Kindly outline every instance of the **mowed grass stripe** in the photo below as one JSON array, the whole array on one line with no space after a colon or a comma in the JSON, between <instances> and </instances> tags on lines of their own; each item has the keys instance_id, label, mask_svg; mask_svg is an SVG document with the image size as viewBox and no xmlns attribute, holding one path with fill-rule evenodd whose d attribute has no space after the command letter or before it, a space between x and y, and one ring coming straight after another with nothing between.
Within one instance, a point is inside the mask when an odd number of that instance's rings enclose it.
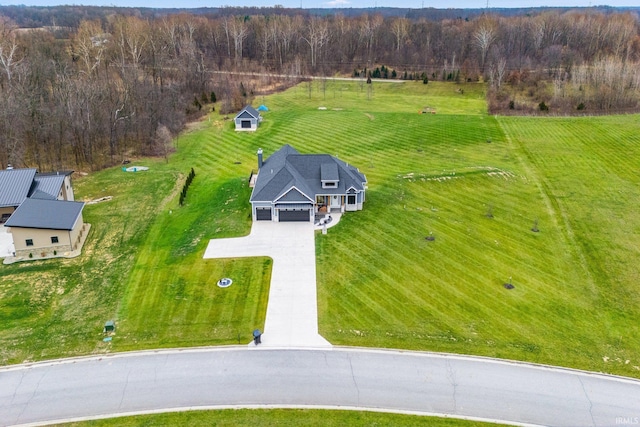
<instances>
[{"instance_id":1,"label":"mowed grass stripe","mask_svg":"<svg viewBox=\"0 0 640 427\"><path fill-rule=\"evenodd\" d=\"M637 317L640 311L637 267L638 250L638 149L637 116L574 119L494 117L486 115L483 86L412 82L369 88L358 83L331 82L324 95L315 81L310 95L306 83L260 100L271 108L257 133L234 132L232 121L214 114L177 139L178 152L168 160L150 161L151 173L131 175L115 170L98 173L76 192L92 199L105 194L102 189L113 188L111 205L87 206L87 219L95 225L95 240L88 244L89 262L63 264L72 277L88 278L86 285L73 280L61 296L45 297L29 282L51 283L52 269L35 265L29 272L34 280L21 280L18 267L9 266L7 279L22 285L2 289L13 300L44 301L35 306L43 313L64 305L75 308L52 317L28 315L30 329L1 335L6 342L17 342L21 333L34 351L11 352L13 361L72 351L106 351L163 346L246 342L252 330L263 321L268 291L269 259L202 260L208 238L246 235L251 230L248 176L256 167L256 149L263 148L266 158L287 142L303 153L330 153L360 168L370 181L364 211L347 214L326 236L318 234L316 243L320 332L333 343L468 353L556 364L634 376L640 371ZM92 325L113 317L119 322L118 336L111 345L96 343ZM197 174L182 208L167 194L181 190L181 181L192 166ZM223 291L214 284L220 277L233 277L238 283ZM453 175L459 178L439 182L426 179ZM508 290L502 286L511 276L516 289ZM437 114L418 114L424 107L436 108ZM436 238L432 243L424 239L432 231ZM537 218L540 232L530 231ZM507 179L489 172L506 172ZM493 219L485 216L492 205Z\"/></svg>"}]
</instances>

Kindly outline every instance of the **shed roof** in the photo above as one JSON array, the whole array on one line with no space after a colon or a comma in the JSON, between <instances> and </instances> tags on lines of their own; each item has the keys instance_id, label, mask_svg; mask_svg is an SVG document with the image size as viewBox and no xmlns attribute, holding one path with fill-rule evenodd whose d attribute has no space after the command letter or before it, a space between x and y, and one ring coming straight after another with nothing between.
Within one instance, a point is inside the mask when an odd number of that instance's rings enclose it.
<instances>
[{"instance_id":1,"label":"shed roof","mask_svg":"<svg viewBox=\"0 0 640 427\"><path fill-rule=\"evenodd\" d=\"M36 199L28 198L22 203L5 223L5 227L31 228L65 230L72 230L81 213L84 206L84 202Z\"/></svg>"},{"instance_id":2,"label":"shed roof","mask_svg":"<svg viewBox=\"0 0 640 427\"><path fill-rule=\"evenodd\" d=\"M252 117L256 119L260 118L260 113L254 108L250 105L247 105L237 114L235 118L247 118L246 113L247 113Z\"/></svg>"},{"instance_id":3,"label":"shed roof","mask_svg":"<svg viewBox=\"0 0 640 427\"><path fill-rule=\"evenodd\" d=\"M27 197L36 173L36 169L11 169L7 170L0 170L0 207L15 207L20 205Z\"/></svg>"}]
</instances>

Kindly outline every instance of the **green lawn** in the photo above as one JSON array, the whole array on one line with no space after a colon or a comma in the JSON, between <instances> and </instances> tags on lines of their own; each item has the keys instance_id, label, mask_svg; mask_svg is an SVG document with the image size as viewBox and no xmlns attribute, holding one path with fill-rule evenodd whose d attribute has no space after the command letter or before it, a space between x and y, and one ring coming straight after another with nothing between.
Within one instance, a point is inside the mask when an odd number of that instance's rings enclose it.
<instances>
[{"instance_id":1,"label":"green lawn","mask_svg":"<svg viewBox=\"0 0 640 427\"><path fill-rule=\"evenodd\" d=\"M305 410L292 409L271 410L252 409L244 410L197 411L159 414L101 420L64 424L64 426L84 427L112 426L116 420L117 425L123 427L146 426L164 426L187 425L192 427L203 426L231 426L235 427L252 426L277 426L282 427L303 425L308 426L347 426L359 427L388 426L392 425L400 427L408 426L451 427L498 427L498 424L443 418L368 412L344 411Z\"/></svg>"},{"instance_id":2,"label":"green lawn","mask_svg":"<svg viewBox=\"0 0 640 427\"><path fill-rule=\"evenodd\" d=\"M252 329L263 325L270 272L270 259L202 260L202 255L209 238L246 235L250 228L248 175L256 166L255 152L262 147L266 157L287 142L303 153L329 153L359 167L369 180L364 211L348 214L325 236L316 236L320 333L333 344L402 348L483 355L640 376L638 265L640 218L636 208L640 196L638 116L558 119L487 116L483 85L409 82L363 84L328 80L323 92L321 82L303 83L285 92L255 99L271 108L256 133L234 133L232 122L215 114L178 140L178 152L168 160L143 160L152 170L133 174L115 168L76 180L76 195L90 199L112 194L114 200L85 207L85 219L94 225L82 258L3 266L0 282L1 364L95 352L147 348L249 342ZM191 166L197 171L184 207L177 207L177 195ZM118 321L118 333L111 344L102 343L101 324L112 317ZM221 276L233 277L238 284L222 291L214 284ZM419 114L426 106L437 114Z\"/></svg>"},{"instance_id":3,"label":"green lawn","mask_svg":"<svg viewBox=\"0 0 640 427\"><path fill-rule=\"evenodd\" d=\"M246 202L250 193L245 168L223 158L231 155L220 152L219 134L208 132L191 132L178 139L179 150L169 161L144 159L137 163L151 167L147 172L125 173L118 167L85 176L74 175L76 199L90 200L112 195L113 200L85 206L83 219L93 225L81 257L69 260L40 261L1 266L0 289L0 363L4 364L76 355L147 348L248 343L252 338L252 329L263 327L271 268L270 259L202 260L202 254L210 238L247 234L250 229L250 208ZM191 166L197 172L183 207L177 207L179 193ZM102 327L108 319L116 319L117 329L112 343L103 343ZM233 277L234 285L225 289L217 288L216 283L221 277Z\"/></svg>"}]
</instances>

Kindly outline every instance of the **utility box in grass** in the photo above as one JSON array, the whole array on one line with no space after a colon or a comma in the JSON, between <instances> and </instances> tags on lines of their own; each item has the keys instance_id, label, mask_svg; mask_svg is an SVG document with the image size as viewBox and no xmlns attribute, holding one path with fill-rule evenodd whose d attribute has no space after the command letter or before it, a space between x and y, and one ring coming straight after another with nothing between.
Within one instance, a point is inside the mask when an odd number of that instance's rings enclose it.
<instances>
[{"instance_id":1,"label":"utility box in grass","mask_svg":"<svg viewBox=\"0 0 640 427\"><path fill-rule=\"evenodd\" d=\"M111 333L115 332L115 322L112 320L110 320L105 323L103 331L105 333Z\"/></svg>"}]
</instances>

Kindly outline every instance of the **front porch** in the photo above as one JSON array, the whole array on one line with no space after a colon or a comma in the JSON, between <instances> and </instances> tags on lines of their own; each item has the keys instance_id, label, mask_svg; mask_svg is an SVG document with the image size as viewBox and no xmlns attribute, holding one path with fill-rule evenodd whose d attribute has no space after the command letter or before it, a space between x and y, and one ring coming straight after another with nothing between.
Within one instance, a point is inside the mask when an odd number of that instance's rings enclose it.
<instances>
[{"instance_id":1,"label":"front porch","mask_svg":"<svg viewBox=\"0 0 640 427\"><path fill-rule=\"evenodd\" d=\"M347 195L322 195L316 196L315 212L320 214L333 213L343 213L346 211L354 211L358 210L357 200L356 195L349 194Z\"/></svg>"}]
</instances>

